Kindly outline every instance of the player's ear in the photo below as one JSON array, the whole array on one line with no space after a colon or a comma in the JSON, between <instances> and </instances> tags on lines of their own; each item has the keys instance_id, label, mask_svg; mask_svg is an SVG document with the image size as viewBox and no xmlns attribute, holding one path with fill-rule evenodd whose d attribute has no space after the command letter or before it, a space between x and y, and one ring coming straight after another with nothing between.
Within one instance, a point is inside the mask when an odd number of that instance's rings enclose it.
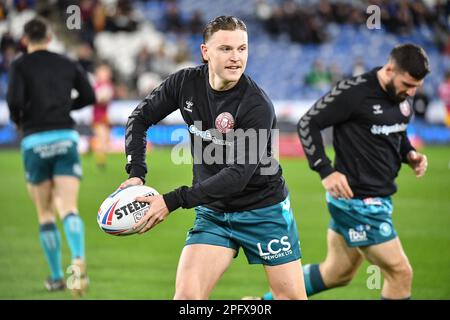
<instances>
[{"instance_id":1,"label":"player's ear","mask_svg":"<svg viewBox=\"0 0 450 320\"><path fill-rule=\"evenodd\" d=\"M201 52L202 56L202 59L204 63L207 63L209 59L208 57L207 46L205 44L201 44L200 47Z\"/></svg>"},{"instance_id":2,"label":"player's ear","mask_svg":"<svg viewBox=\"0 0 450 320\"><path fill-rule=\"evenodd\" d=\"M20 40L20 41L24 47L27 47L29 43L29 40L27 36L23 36Z\"/></svg>"},{"instance_id":3,"label":"player's ear","mask_svg":"<svg viewBox=\"0 0 450 320\"><path fill-rule=\"evenodd\" d=\"M390 78L394 76L397 70L395 62L391 60L390 59L386 65L386 73Z\"/></svg>"}]
</instances>

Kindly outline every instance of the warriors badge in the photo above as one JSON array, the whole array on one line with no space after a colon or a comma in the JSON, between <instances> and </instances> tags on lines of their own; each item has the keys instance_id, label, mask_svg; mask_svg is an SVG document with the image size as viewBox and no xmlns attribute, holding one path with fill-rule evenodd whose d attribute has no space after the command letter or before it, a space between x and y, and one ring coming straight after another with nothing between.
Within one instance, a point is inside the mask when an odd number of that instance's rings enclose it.
<instances>
[{"instance_id":1,"label":"warriors badge","mask_svg":"<svg viewBox=\"0 0 450 320\"><path fill-rule=\"evenodd\" d=\"M220 114L219 114L216 119L215 121L215 125L219 132L224 133L224 134L229 132L234 127L235 123L233 116L228 112L224 112Z\"/></svg>"}]
</instances>

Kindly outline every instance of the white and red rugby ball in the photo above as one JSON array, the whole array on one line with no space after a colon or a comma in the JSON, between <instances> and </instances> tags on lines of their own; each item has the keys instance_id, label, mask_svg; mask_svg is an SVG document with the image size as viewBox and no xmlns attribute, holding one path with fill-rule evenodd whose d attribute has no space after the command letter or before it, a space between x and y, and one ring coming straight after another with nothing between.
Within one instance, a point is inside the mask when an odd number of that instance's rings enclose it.
<instances>
[{"instance_id":1,"label":"white and red rugby ball","mask_svg":"<svg viewBox=\"0 0 450 320\"><path fill-rule=\"evenodd\" d=\"M159 193L154 189L148 186L141 185L139 186L130 186L123 189L118 189L104 200L99 209L97 217L97 221L101 229L108 234L119 236L126 235L130 235L138 232L140 228L133 230L132 228L144 215L148 210L151 204L144 202L139 202L134 199L137 197L158 195Z\"/></svg>"}]
</instances>

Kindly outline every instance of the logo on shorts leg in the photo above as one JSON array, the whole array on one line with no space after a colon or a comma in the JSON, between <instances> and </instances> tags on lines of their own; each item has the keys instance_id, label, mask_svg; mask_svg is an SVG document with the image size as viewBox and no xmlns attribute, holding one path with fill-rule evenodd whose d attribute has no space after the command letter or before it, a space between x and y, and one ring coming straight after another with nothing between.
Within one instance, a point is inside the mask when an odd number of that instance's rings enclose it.
<instances>
[{"instance_id":1,"label":"logo on shorts leg","mask_svg":"<svg viewBox=\"0 0 450 320\"><path fill-rule=\"evenodd\" d=\"M366 241L368 240L367 235L366 228L367 230L371 227L365 226L367 227L365 228L363 225L359 225L354 228L356 229L350 228L348 231L349 237L351 242L357 242Z\"/></svg>"},{"instance_id":2,"label":"logo on shorts leg","mask_svg":"<svg viewBox=\"0 0 450 320\"><path fill-rule=\"evenodd\" d=\"M73 170L74 174L80 177L82 176L82 168L80 164L74 164L73 166Z\"/></svg>"},{"instance_id":3,"label":"logo on shorts leg","mask_svg":"<svg viewBox=\"0 0 450 320\"><path fill-rule=\"evenodd\" d=\"M257 245L260 257L265 260L271 260L287 256L293 253L291 247L291 245L289 241L288 236L284 236L279 239L273 239L268 242L267 247L263 249L261 243L258 243Z\"/></svg>"},{"instance_id":4,"label":"logo on shorts leg","mask_svg":"<svg viewBox=\"0 0 450 320\"><path fill-rule=\"evenodd\" d=\"M381 223L379 227L379 231L382 236L387 237L391 235L392 233L392 228L388 223L384 222L382 223Z\"/></svg>"}]
</instances>

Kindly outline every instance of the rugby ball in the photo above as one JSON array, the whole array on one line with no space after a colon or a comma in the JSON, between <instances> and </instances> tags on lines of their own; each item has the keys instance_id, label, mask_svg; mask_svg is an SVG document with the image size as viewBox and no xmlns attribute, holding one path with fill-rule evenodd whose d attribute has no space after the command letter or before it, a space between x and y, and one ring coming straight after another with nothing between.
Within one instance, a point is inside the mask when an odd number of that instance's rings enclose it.
<instances>
[{"instance_id":1,"label":"rugby ball","mask_svg":"<svg viewBox=\"0 0 450 320\"><path fill-rule=\"evenodd\" d=\"M148 186L141 185L139 186L130 186L123 189L118 189L104 200L99 209L97 217L97 221L101 229L108 234L119 236L130 235L138 232L144 225L135 230L131 228L142 218L149 208L151 204L144 202L139 202L134 199L137 197L144 196L151 196L160 194L156 190Z\"/></svg>"}]
</instances>

